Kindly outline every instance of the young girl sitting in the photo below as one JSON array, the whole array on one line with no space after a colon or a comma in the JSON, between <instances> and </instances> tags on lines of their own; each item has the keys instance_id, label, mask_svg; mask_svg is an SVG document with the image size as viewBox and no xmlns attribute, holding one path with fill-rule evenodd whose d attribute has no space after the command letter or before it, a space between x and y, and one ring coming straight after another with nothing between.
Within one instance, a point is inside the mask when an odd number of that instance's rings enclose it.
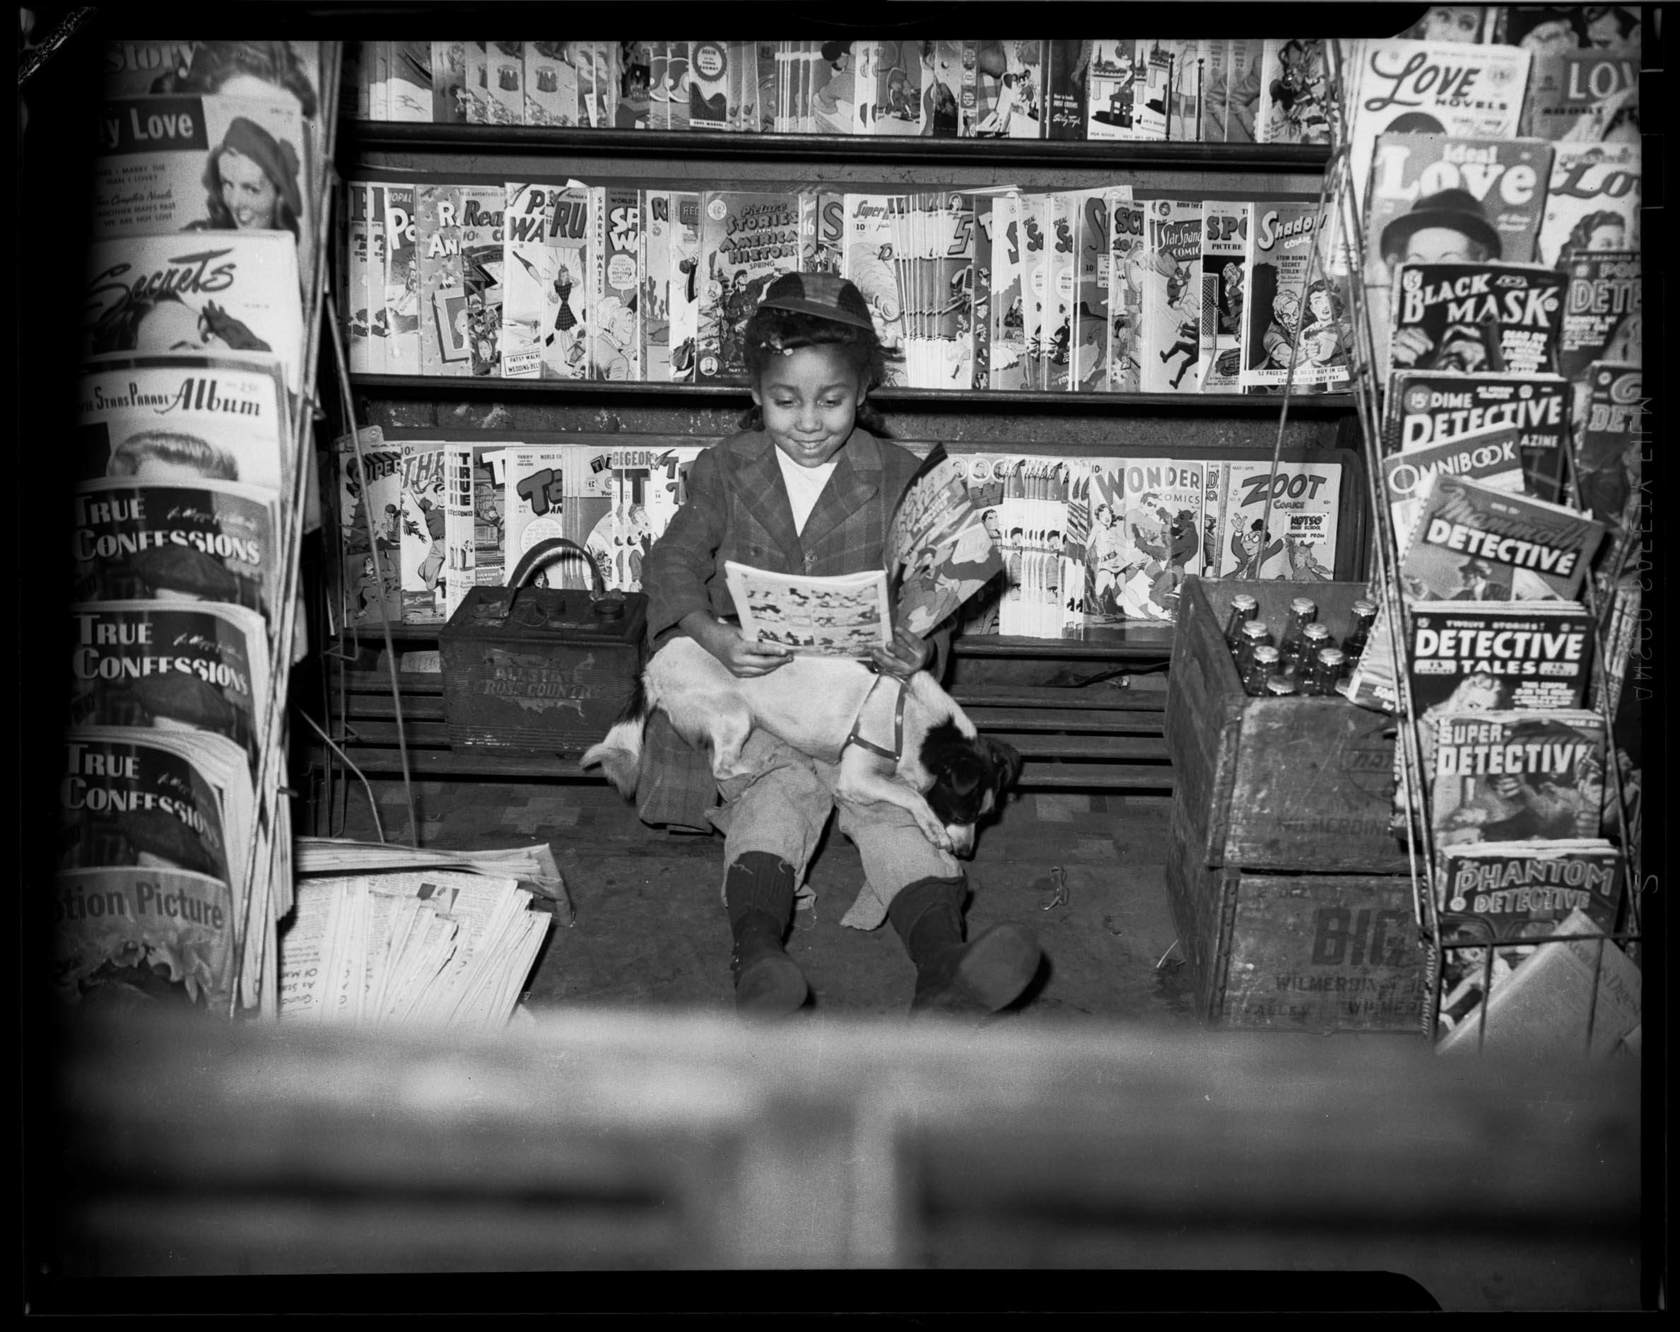
<instances>
[{"instance_id":1,"label":"young girl sitting","mask_svg":"<svg viewBox=\"0 0 1680 1332\"><path fill-rule=\"evenodd\" d=\"M915 455L878 437L884 427L865 399L883 376L886 361L865 300L854 285L829 274L787 274L772 283L744 330L745 352L754 408L743 420L744 429L701 453L688 476L686 500L644 559L643 586L649 597L648 634L654 652L674 635L689 635L739 677L766 675L789 661L787 649L742 637L722 568L731 559L775 572L829 576L885 567L884 537L896 502L920 464ZM958 861L929 842L905 810L885 803L850 803L834 796L837 766L810 758L762 731L754 731L743 752L753 771L716 783L707 755L685 744L658 710L648 720L639 782L640 814L646 822L719 828L726 834L723 898L735 942L732 963L738 1009L758 1013L789 1013L806 1002L807 981L782 946L798 892L809 898L806 871L831 813L861 854L866 883L841 923L869 931L890 920L917 968L913 1009L987 1014L1014 1002L1035 975L1041 954L1030 933L1002 924L964 943L965 879ZM936 645L899 626L890 648L875 649L875 668L903 679L943 658Z\"/></svg>"}]
</instances>

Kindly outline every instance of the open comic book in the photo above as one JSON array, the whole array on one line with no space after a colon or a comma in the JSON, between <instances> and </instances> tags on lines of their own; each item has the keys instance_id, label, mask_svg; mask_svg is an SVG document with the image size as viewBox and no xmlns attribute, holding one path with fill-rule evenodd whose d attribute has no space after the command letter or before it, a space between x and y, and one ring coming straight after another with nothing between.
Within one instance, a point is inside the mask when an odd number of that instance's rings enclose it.
<instances>
[{"instance_id":1,"label":"open comic book","mask_svg":"<svg viewBox=\"0 0 1680 1332\"><path fill-rule=\"evenodd\" d=\"M928 635L1005 568L998 544L969 493L965 467L936 446L909 484L887 529L885 569L831 577L773 573L728 560L724 569L746 637L780 643L799 652L867 658L874 647L887 645L899 623L920 636Z\"/></svg>"}]
</instances>

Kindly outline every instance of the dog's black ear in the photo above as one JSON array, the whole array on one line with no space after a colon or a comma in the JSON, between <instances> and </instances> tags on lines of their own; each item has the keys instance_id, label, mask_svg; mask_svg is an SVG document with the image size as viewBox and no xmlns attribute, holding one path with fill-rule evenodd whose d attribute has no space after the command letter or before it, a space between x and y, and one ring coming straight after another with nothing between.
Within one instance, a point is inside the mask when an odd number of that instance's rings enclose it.
<instances>
[{"instance_id":1,"label":"dog's black ear","mask_svg":"<svg viewBox=\"0 0 1680 1332\"><path fill-rule=\"evenodd\" d=\"M1009 744L982 736L981 740L991 755L997 777L996 791L1000 794L1014 787L1020 777L1023 761L1020 754Z\"/></svg>"}]
</instances>

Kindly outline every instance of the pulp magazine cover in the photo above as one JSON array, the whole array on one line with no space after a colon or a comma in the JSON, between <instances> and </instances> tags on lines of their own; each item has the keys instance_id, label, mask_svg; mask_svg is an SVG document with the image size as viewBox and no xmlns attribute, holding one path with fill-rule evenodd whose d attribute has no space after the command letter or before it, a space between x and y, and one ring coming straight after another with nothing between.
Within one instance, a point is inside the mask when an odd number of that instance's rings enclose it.
<instances>
[{"instance_id":1,"label":"pulp magazine cover","mask_svg":"<svg viewBox=\"0 0 1680 1332\"><path fill-rule=\"evenodd\" d=\"M1568 281L1559 344L1559 373L1578 385L1586 383L1588 367L1596 360L1640 365L1643 347L1642 308L1642 257L1638 250L1586 251L1569 260L1565 269Z\"/></svg>"},{"instance_id":2,"label":"pulp magazine cover","mask_svg":"<svg viewBox=\"0 0 1680 1332\"><path fill-rule=\"evenodd\" d=\"M1533 60L1523 118L1523 133L1542 139L1594 142L1605 141L1624 124L1625 114L1633 116L1631 132L1637 136L1638 90L1640 63L1637 53L1590 50L1538 53Z\"/></svg>"},{"instance_id":3,"label":"pulp magazine cover","mask_svg":"<svg viewBox=\"0 0 1680 1332\"><path fill-rule=\"evenodd\" d=\"M385 211L385 238L384 305L386 334L385 373L415 375L421 372L421 318L418 252L416 248L415 187L410 183L389 182L384 187Z\"/></svg>"},{"instance_id":4,"label":"pulp magazine cover","mask_svg":"<svg viewBox=\"0 0 1680 1332\"><path fill-rule=\"evenodd\" d=\"M502 357L500 348L503 300L505 188L500 185L462 187L461 250L471 374L480 377L502 377Z\"/></svg>"},{"instance_id":5,"label":"pulp magazine cover","mask_svg":"<svg viewBox=\"0 0 1680 1332\"><path fill-rule=\"evenodd\" d=\"M1108 207L1111 230L1108 272L1108 308L1109 330L1108 359L1108 387L1111 392L1138 392L1141 386L1142 308L1145 270L1151 259L1144 226L1145 205L1120 196L1117 192L1109 194Z\"/></svg>"},{"instance_id":6,"label":"pulp magazine cover","mask_svg":"<svg viewBox=\"0 0 1680 1332\"><path fill-rule=\"evenodd\" d=\"M297 250L294 238L282 232L219 232L187 235L139 236L94 242L90 249L82 314L85 353L168 353L184 344L197 352L272 352L284 367L287 390L300 392L305 341L298 287Z\"/></svg>"},{"instance_id":7,"label":"pulp magazine cover","mask_svg":"<svg viewBox=\"0 0 1680 1332\"><path fill-rule=\"evenodd\" d=\"M1407 596L1422 601L1449 600L1579 600L1586 575L1604 533L1603 524L1578 511L1525 496L1500 491L1474 480L1435 472L1425 481L1417 523L1401 555L1399 575Z\"/></svg>"},{"instance_id":8,"label":"pulp magazine cover","mask_svg":"<svg viewBox=\"0 0 1680 1332\"><path fill-rule=\"evenodd\" d=\"M1486 442L1514 442L1522 470L1522 488L1542 501L1559 502L1569 437L1569 386L1561 377L1548 375L1466 374L1402 371L1393 375L1384 408L1383 446L1386 453L1440 450L1453 445L1477 446ZM1480 464L1485 470L1504 466L1504 459L1472 454L1459 465L1445 468L1450 471ZM1431 456L1447 460L1455 455L1437 451ZM1411 530L1409 522L1398 530L1402 537Z\"/></svg>"},{"instance_id":9,"label":"pulp magazine cover","mask_svg":"<svg viewBox=\"0 0 1680 1332\"><path fill-rule=\"evenodd\" d=\"M154 354L104 357L87 362L78 384L78 476L84 479L104 475L141 481L198 479L236 482L261 489L283 506L289 502L297 461L282 366L275 357L255 354L227 355Z\"/></svg>"},{"instance_id":10,"label":"pulp magazine cover","mask_svg":"<svg viewBox=\"0 0 1680 1332\"><path fill-rule=\"evenodd\" d=\"M269 662L265 625L254 610L210 602L179 604L148 601L82 602L71 608L71 727L116 726L207 732L228 738L246 755L254 779L259 756L259 709L264 706L269 686Z\"/></svg>"},{"instance_id":11,"label":"pulp magazine cover","mask_svg":"<svg viewBox=\"0 0 1680 1332\"><path fill-rule=\"evenodd\" d=\"M1091 140L1129 140L1138 138L1135 119L1135 105L1137 74L1136 42L1132 39L1096 39L1090 43L1091 51L1086 73L1087 91L1085 137Z\"/></svg>"},{"instance_id":12,"label":"pulp magazine cover","mask_svg":"<svg viewBox=\"0 0 1680 1332\"><path fill-rule=\"evenodd\" d=\"M225 481L140 481L130 477L105 477L81 481L73 498L73 599L80 601L172 600L183 594L244 607L268 618L280 590L276 498L262 488Z\"/></svg>"},{"instance_id":13,"label":"pulp magazine cover","mask_svg":"<svg viewBox=\"0 0 1680 1332\"><path fill-rule=\"evenodd\" d=\"M1061 579L1069 518L1070 478L1067 460L1016 454L993 459L993 468L1001 482L1001 497L997 502L997 518L1005 569L996 632L1007 635L1059 637L1064 616Z\"/></svg>"},{"instance_id":14,"label":"pulp magazine cover","mask_svg":"<svg viewBox=\"0 0 1680 1332\"><path fill-rule=\"evenodd\" d=\"M1312 259L1320 218L1315 204L1283 205L1252 204L1248 230L1240 383L1244 392L1282 392L1287 384L1305 393L1344 391L1350 382L1351 318L1340 284L1317 267L1317 277Z\"/></svg>"},{"instance_id":15,"label":"pulp magazine cover","mask_svg":"<svg viewBox=\"0 0 1680 1332\"><path fill-rule=\"evenodd\" d=\"M408 440L401 442L401 534L399 548L403 624L440 624L446 620L444 578L447 570L446 531L447 461L443 440Z\"/></svg>"},{"instance_id":16,"label":"pulp magazine cover","mask_svg":"<svg viewBox=\"0 0 1680 1332\"><path fill-rule=\"evenodd\" d=\"M1393 298L1393 330L1389 345L1390 370L1411 369L1466 373L1488 371L1527 375L1556 373L1566 280L1563 273L1536 265L1465 264L1407 264L1396 269Z\"/></svg>"},{"instance_id":17,"label":"pulp magazine cover","mask_svg":"<svg viewBox=\"0 0 1680 1332\"><path fill-rule=\"evenodd\" d=\"M1609 842L1599 839L1492 842L1451 847L1444 850L1438 902L1442 911L1478 917L1488 928L1494 941L1505 942L1552 932L1574 910L1586 914L1595 933L1611 933L1616 927L1622 896L1622 856ZM1454 930L1466 942L1489 937L1485 933ZM1531 926L1552 927L1542 931Z\"/></svg>"},{"instance_id":18,"label":"pulp magazine cover","mask_svg":"<svg viewBox=\"0 0 1680 1332\"><path fill-rule=\"evenodd\" d=\"M1250 204L1206 199L1203 204L1202 279L1199 380L1201 392L1234 392L1240 389L1242 322L1247 282L1246 278Z\"/></svg>"},{"instance_id":19,"label":"pulp magazine cover","mask_svg":"<svg viewBox=\"0 0 1680 1332\"><path fill-rule=\"evenodd\" d=\"M417 240L419 251L422 371L427 375L466 376L471 373L472 356L462 251L463 186L420 184L416 190Z\"/></svg>"},{"instance_id":20,"label":"pulp magazine cover","mask_svg":"<svg viewBox=\"0 0 1680 1332\"><path fill-rule=\"evenodd\" d=\"M1522 457L1517 445L1518 433L1513 429L1492 431L1442 443L1425 445L1385 457L1381 462L1384 488L1397 541L1414 529L1420 508L1420 495L1425 479L1438 472L1472 478L1496 490L1525 493Z\"/></svg>"},{"instance_id":21,"label":"pulp magazine cover","mask_svg":"<svg viewBox=\"0 0 1680 1332\"><path fill-rule=\"evenodd\" d=\"M1555 143L1553 165L1537 246L1536 262L1549 267L1561 267L1586 250L1638 250L1641 243L1642 158L1640 141L1601 143Z\"/></svg>"},{"instance_id":22,"label":"pulp magazine cover","mask_svg":"<svg viewBox=\"0 0 1680 1332\"><path fill-rule=\"evenodd\" d=\"M365 427L360 432L360 458L354 438L348 434L338 438L339 507L346 624L351 627L402 622L400 549L402 538L401 444L386 442L380 427Z\"/></svg>"},{"instance_id":23,"label":"pulp magazine cover","mask_svg":"<svg viewBox=\"0 0 1680 1332\"><path fill-rule=\"evenodd\" d=\"M128 97L148 95L197 95L218 93L229 80L238 79L243 87L254 81L292 98L305 118L335 114L335 107L323 106L323 67L320 41L279 41L219 40L108 41L102 53L102 90L105 97Z\"/></svg>"},{"instance_id":24,"label":"pulp magazine cover","mask_svg":"<svg viewBox=\"0 0 1680 1332\"><path fill-rule=\"evenodd\" d=\"M907 488L887 528L886 569L830 578L775 573L728 560L724 566L743 631L751 639L779 642L798 651L867 658L874 647L890 643L895 622L925 637L1003 570L1002 555L967 487L968 459L953 459L936 446Z\"/></svg>"},{"instance_id":25,"label":"pulp magazine cover","mask_svg":"<svg viewBox=\"0 0 1680 1332\"><path fill-rule=\"evenodd\" d=\"M854 283L869 305L879 339L888 350L901 350L904 335L903 304L894 263L890 195L846 193L843 200L843 241L840 275ZM886 384L904 384L906 370L900 365L889 366ZM788 269L779 254L770 258L779 265L765 274L765 283ZM750 315L752 303L745 308Z\"/></svg>"},{"instance_id":26,"label":"pulp magazine cover","mask_svg":"<svg viewBox=\"0 0 1680 1332\"><path fill-rule=\"evenodd\" d=\"M1337 94L1330 84L1324 41L1317 38L1265 39L1261 55L1255 141L1262 143L1285 144L1326 144L1330 142L1329 102Z\"/></svg>"},{"instance_id":27,"label":"pulp magazine cover","mask_svg":"<svg viewBox=\"0 0 1680 1332\"><path fill-rule=\"evenodd\" d=\"M701 196L700 250L701 278L696 345L696 383L739 383L745 378L744 329L762 294L776 277L799 268L799 210L797 196L770 192L706 191ZM879 260L886 282L893 283L890 262ZM869 297L871 289L855 275L853 279ZM879 218L886 221L883 203Z\"/></svg>"},{"instance_id":28,"label":"pulp magazine cover","mask_svg":"<svg viewBox=\"0 0 1680 1332\"><path fill-rule=\"evenodd\" d=\"M1220 578L1273 579L1296 582L1331 581L1335 576L1343 464L1324 462L1280 462L1274 471L1269 461L1236 461L1218 464L1219 516L1212 530L1218 536ZM1213 513L1204 513L1204 529Z\"/></svg>"},{"instance_id":29,"label":"pulp magazine cover","mask_svg":"<svg viewBox=\"0 0 1680 1332\"><path fill-rule=\"evenodd\" d=\"M1643 525L1640 520L1642 456L1648 444L1642 371L1637 365L1596 362L1589 367L1586 411L1576 438L1574 456L1578 503L1603 523L1612 535L1609 549L1598 570L1604 583L1615 581L1638 546Z\"/></svg>"},{"instance_id":30,"label":"pulp magazine cover","mask_svg":"<svg viewBox=\"0 0 1680 1332\"><path fill-rule=\"evenodd\" d=\"M266 230L289 232L298 242L300 273L313 275L318 208L309 129L294 99L215 96L147 97L106 101L100 119L100 154L94 161L92 236L104 238L160 232Z\"/></svg>"},{"instance_id":31,"label":"pulp magazine cover","mask_svg":"<svg viewBox=\"0 0 1680 1332\"><path fill-rule=\"evenodd\" d=\"M1140 389L1145 392L1197 392L1200 323L1202 203L1159 199L1143 203L1147 257L1140 265L1142 303L1139 341Z\"/></svg>"},{"instance_id":32,"label":"pulp magazine cover","mask_svg":"<svg viewBox=\"0 0 1680 1332\"><path fill-rule=\"evenodd\" d=\"M1565 840L1598 837L1603 809L1606 744L1603 718L1585 710L1539 713L1509 711L1445 714L1437 718L1434 759L1431 771L1431 817L1438 854L1466 843Z\"/></svg>"},{"instance_id":33,"label":"pulp magazine cover","mask_svg":"<svg viewBox=\"0 0 1680 1332\"><path fill-rule=\"evenodd\" d=\"M1015 389L1027 387L1028 371L1022 275L1023 230L1021 224L1021 196L1007 193L994 200L989 211L991 260L989 316L989 387L995 389Z\"/></svg>"},{"instance_id":34,"label":"pulp magazine cover","mask_svg":"<svg viewBox=\"0 0 1680 1332\"><path fill-rule=\"evenodd\" d=\"M1354 198L1364 200L1369 196L1373 154L1379 134L1445 135L1454 138L1509 139L1518 136L1531 59L1529 51L1504 46L1396 39L1350 42L1348 105L1352 110L1349 150Z\"/></svg>"}]
</instances>

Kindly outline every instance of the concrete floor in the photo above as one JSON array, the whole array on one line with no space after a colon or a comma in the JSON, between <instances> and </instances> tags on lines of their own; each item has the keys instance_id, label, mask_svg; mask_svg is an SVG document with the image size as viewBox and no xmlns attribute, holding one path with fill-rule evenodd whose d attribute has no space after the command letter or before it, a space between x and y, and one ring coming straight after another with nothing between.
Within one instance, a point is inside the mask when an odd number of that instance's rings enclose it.
<instances>
[{"instance_id":1,"label":"concrete floor","mask_svg":"<svg viewBox=\"0 0 1680 1332\"><path fill-rule=\"evenodd\" d=\"M730 934L717 896L722 866L722 838L667 833L642 826L631 807L604 785L427 781L414 785L420 844L463 849L550 842L577 913L573 926L555 931L532 979L526 1002L535 1011L558 1005L647 1006L731 1010ZM1030 926L1040 938L1046 959L1031 989L1005 1014L1043 1018L1096 1016L1194 1028L1162 875L1171 802L1167 798L1025 793L1016 795L999 821L984 830L970 866L970 933L1006 919ZM863 875L857 851L832 832L811 868L816 906L798 913L787 947L812 984L811 1012L878 1016L904 1012L914 983L914 970L890 924L868 934L838 924ZM406 841L409 820L401 782L375 782L384 836ZM338 836L374 837L368 803L359 786L350 791ZM1067 901L1057 902L1051 872L1063 871Z\"/></svg>"}]
</instances>

